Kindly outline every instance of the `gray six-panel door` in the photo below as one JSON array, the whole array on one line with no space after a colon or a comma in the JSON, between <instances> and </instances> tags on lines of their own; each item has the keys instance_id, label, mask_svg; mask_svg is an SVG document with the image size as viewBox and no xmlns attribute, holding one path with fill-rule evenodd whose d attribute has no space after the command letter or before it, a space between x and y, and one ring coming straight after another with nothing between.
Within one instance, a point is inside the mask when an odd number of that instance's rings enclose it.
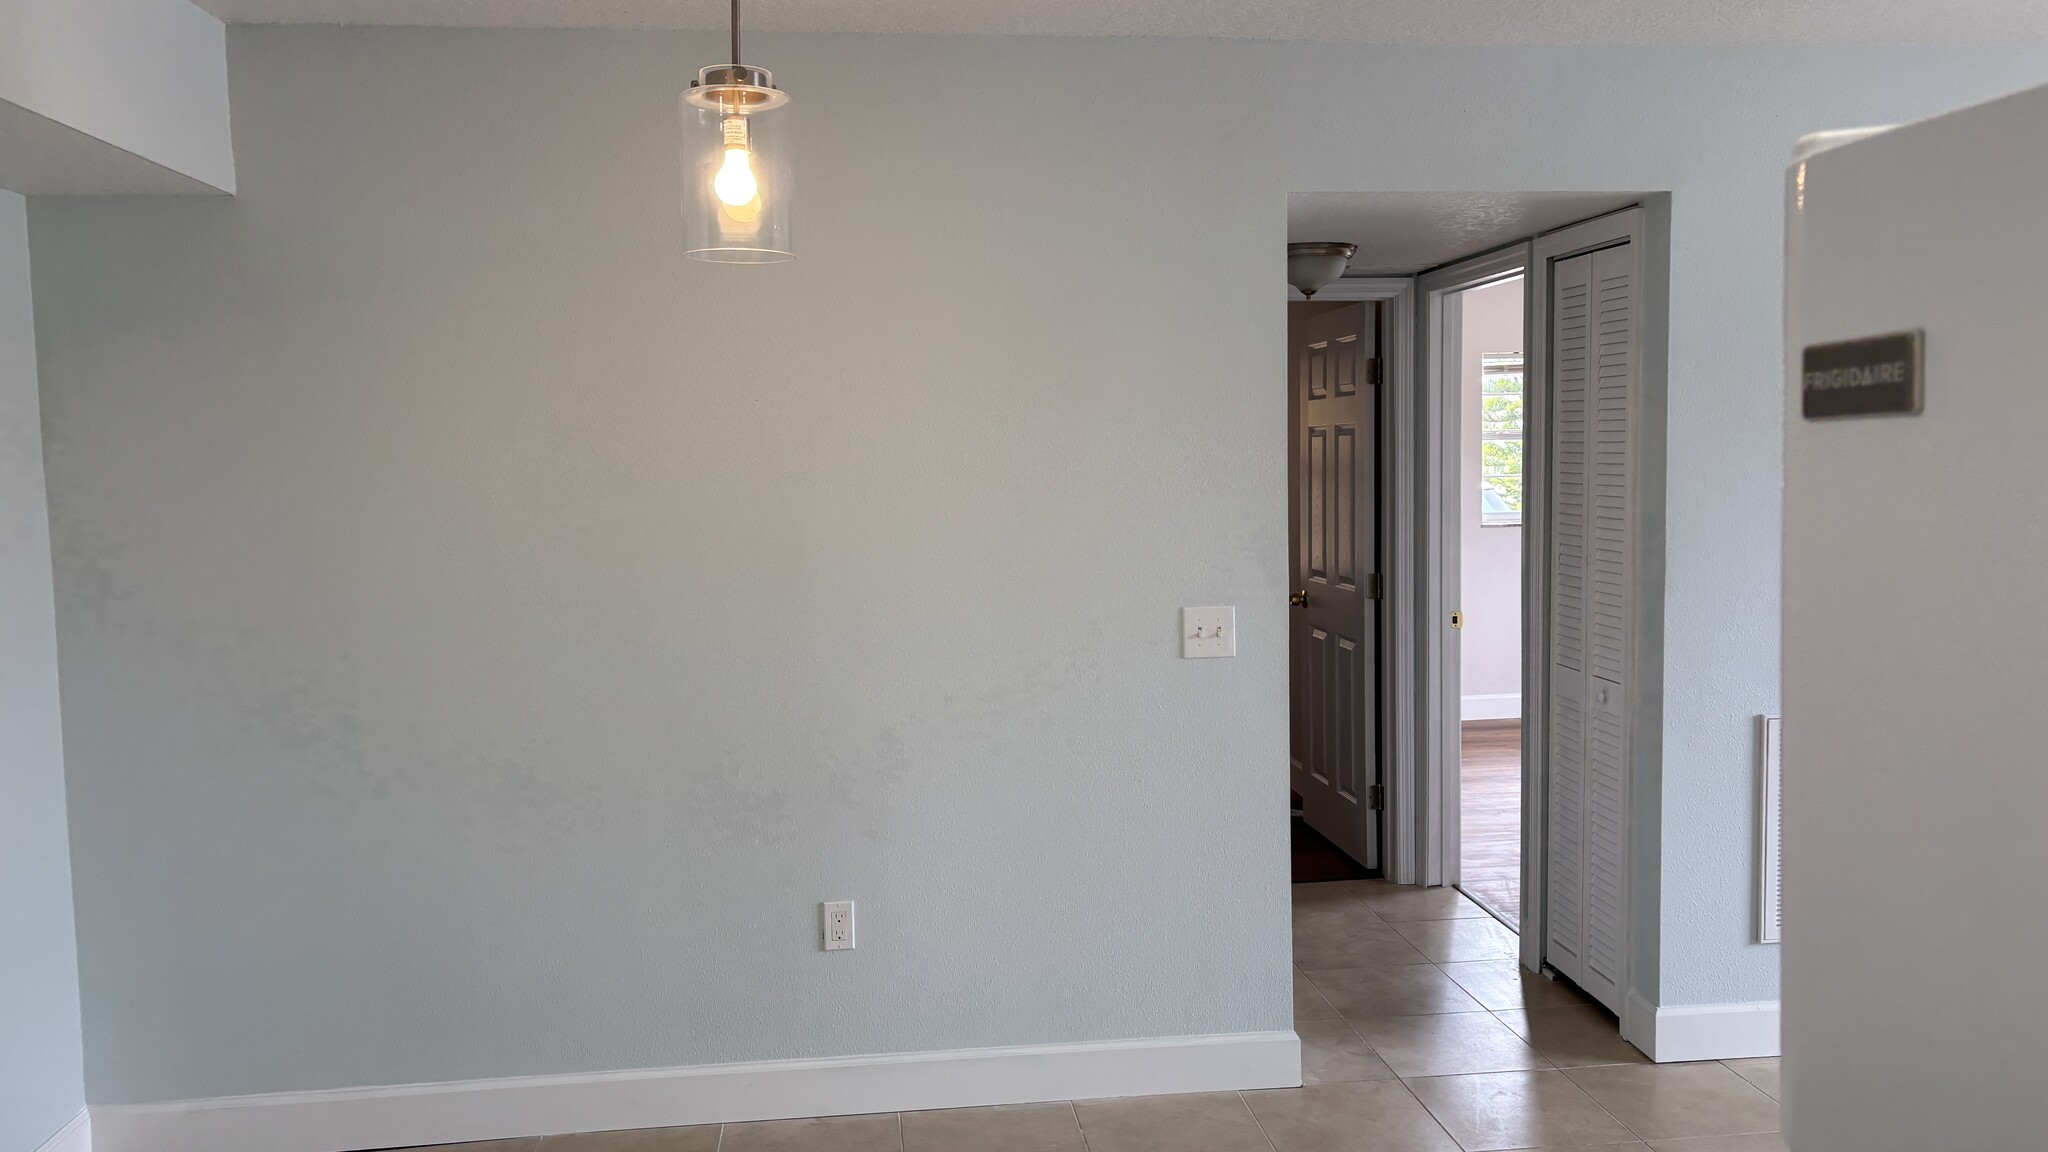
<instances>
[{"instance_id":1,"label":"gray six-panel door","mask_svg":"<svg viewBox=\"0 0 2048 1152\"><path fill-rule=\"evenodd\" d=\"M1294 609L1290 639L1292 723L1291 775L1307 824L1367 867L1378 867L1378 700L1376 463L1377 303L1359 303L1296 318L1290 325L1292 442L1290 448Z\"/></svg>"}]
</instances>

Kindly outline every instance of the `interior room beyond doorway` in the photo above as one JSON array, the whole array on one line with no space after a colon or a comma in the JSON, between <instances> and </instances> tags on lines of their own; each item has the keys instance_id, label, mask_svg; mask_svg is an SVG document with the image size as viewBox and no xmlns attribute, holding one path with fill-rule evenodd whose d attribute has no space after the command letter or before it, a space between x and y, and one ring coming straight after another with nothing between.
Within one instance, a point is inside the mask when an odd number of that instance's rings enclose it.
<instances>
[{"instance_id":1,"label":"interior room beyond doorway","mask_svg":"<svg viewBox=\"0 0 2048 1152\"><path fill-rule=\"evenodd\" d=\"M1524 279L1517 275L1461 293L1459 339L1460 434L1461 734L1460 781L1460 888L1511 928L1520 925L1522 777L1521 739L1523 646L1522 623L1523 581Z\"/></svg>"}]
</instances>

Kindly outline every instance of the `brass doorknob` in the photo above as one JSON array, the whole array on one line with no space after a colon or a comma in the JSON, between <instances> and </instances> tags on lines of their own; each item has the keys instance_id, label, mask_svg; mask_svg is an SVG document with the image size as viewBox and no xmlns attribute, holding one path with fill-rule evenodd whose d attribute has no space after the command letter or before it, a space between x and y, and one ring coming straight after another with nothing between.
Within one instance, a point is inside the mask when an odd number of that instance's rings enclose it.
<instances>
[{"instance_id":1,"label":"brass doorknob","mask_svg":"<svg viewBox=\"0 0 2048 1152\"><path fill-rule=\"evenodd\" d=\"M1289 597L1289 601L1292 606L1300 607L1308 605L1308 595L1305 589L1293 592Z\"/></svg>"}]
</instances>

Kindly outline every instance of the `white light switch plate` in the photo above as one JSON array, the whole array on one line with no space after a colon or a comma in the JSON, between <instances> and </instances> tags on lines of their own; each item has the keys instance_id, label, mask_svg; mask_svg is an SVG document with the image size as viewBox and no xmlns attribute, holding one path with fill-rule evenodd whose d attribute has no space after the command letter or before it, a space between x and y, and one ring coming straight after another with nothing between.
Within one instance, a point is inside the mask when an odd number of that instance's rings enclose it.
<instances>
[{"instance_id":1,"label":"white light switch plate","mask_svg":"<svg viewBox=\"0 0 2048 1152\"><path fill-rule=\"evenodd\" d=\"M1234 606L1215 607L1183 607L1182 612L1182 654L1184 658L1235 657L1235 637Z\"/></svg>"}]
</instances>

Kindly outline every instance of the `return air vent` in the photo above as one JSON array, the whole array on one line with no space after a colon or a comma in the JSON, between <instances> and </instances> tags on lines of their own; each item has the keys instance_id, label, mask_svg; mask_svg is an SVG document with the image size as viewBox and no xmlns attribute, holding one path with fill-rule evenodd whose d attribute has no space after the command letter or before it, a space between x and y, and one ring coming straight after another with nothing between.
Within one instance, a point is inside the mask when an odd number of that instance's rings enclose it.
<instances>
[{"instance_id":1,"label":"return air vent","mask_svg":"<svg viewBox=\"0 0 2048 1152\"><path fill-rule=\"evenodd\" d=\"M1782 763L1782 719L1774 716L1762 716L1761 721L1761 758L1759 788L1759 835L1757 940L1761 943L1778 943L1781 939L1782 915L1781 903Z\"/></svg>"}]
</instances>

